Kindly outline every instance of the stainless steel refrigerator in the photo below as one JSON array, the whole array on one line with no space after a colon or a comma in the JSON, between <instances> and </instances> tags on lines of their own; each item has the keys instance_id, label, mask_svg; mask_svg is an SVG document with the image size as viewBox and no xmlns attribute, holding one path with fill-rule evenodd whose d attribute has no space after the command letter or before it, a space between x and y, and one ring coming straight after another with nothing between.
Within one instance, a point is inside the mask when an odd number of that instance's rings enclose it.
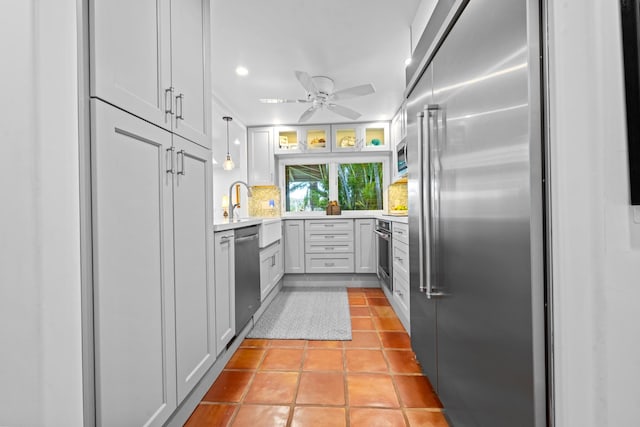
<instances>
[{"instance_id":1,"label":"stainless steel refrigerator","mask_svg":"<svg viewBox=\"0 0 640 427\"><path fill-rule=\"evenodd\" d=\"M546 425L545 310L543 166L539 33L539 3L531 0L474 0L454 2L443 29L428 49L419 78L409 82L407 105L408 110L409 190L411 274L410 324L412 345L423 368L442 401L447 418L454 427L521 427Z\"/></svg>"}]
</instances>

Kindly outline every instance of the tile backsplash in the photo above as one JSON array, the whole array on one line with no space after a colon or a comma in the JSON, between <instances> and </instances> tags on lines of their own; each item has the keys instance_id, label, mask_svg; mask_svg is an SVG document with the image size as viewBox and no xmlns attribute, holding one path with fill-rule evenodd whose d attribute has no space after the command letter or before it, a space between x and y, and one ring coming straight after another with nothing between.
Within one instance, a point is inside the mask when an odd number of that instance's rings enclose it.
<instances>
[{"instance_id":1,"label":"tile backsplash","mask_svg":"<svg viewBox=\"0 0 640 427\"><path fill-rule=\"evenodd\" d=\"M249 216L256 217L280 217L280 191L279 187L273 186L252 186L252 197L249 198L248 207Z\"/></svg>"},{"instance_id":2,"label":"tile backsplash","mask_svg":"<svg viewBox=\"0 0 640 427\"><path fill-rule=\"evenodd\" d=\"M407 210L408 204L408 197L407 180L403 179L395 182L388 187L388 207L389 211Z\"/></svg>"}]
</instances>

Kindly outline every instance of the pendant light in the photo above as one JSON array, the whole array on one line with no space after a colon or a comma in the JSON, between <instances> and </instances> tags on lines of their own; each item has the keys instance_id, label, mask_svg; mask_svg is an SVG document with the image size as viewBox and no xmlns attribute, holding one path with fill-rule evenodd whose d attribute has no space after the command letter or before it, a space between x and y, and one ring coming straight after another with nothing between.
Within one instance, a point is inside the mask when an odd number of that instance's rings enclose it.
<instances>
[{"instance_id":1,"label":"pendant light","mask_svg":"<svg viewBox=\"0 0 640 427\"><path fill-rule=\"evenodd\" d=\"M226 155L226 159L223 163L223 169L228 171L234 169L234 163L232 159L231 158L229 148L229 122L232 121L232 117L226 116L222 117L224 118L222 119L226 121L226 128L227 126L226 135L227 151Z\"/></svg>"}]
</instances>

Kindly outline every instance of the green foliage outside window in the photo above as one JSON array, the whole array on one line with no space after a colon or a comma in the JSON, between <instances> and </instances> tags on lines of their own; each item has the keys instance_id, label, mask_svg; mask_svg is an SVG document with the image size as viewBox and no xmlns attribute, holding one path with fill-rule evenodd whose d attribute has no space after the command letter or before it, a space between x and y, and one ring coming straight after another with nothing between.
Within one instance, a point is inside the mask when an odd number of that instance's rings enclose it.
<instances>
[{"instance_id":1,"label":"green foliage outside window","mask_svg":"<svg viewBox=\"0 0 640 427\"><path fill-rule=\"evenodd\" d=\"M380 210L383 206L383 199L382 195L383 187L383 180L382 163L351 163L351 164L338 164L338 200L339 204L343 210Z\"/></svg>"},{"instance_id":2,"label":"green foliage outside window","mask_svg":"<svg viewBox=\"0 0 640 427\"><path fill-rule=\"evenodd\" d=\"M329 196L329 185L328 164L313 164L311 165L288 165L285 167L286 207L286 212L318 211L322 211L327 207Z\"/></svg>"}]
</instances>

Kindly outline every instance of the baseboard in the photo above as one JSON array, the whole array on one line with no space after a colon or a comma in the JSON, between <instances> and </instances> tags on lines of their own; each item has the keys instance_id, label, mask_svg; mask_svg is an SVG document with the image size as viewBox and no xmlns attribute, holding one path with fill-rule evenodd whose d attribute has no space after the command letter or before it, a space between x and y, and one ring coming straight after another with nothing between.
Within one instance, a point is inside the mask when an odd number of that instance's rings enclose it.
<instances>
[{"instance_id":1,"label":"baseboard","mask_svg":"<svg viewBox=\"0 0 640 427\"><path fill-rule=\"evenodd\" d=\"M272 289L252 318L243 329L227 346L208 371L190 393L183 401L165 424L165 427L182 427L191 415L220 374L232 356L236 351L256 322L262 315L271 302L280 291L283 285L283 279Z\"/></svg>"},{"instance_id":2,"label":"baseboard","mask_svg":"<svg viewBox=\"0 0 640 427\"><path fill-rule=\"evenodd\" d=\"M340 274L333 273L329 274L285 274L283 278L283 286L288 287L342 287L344 286L352 288L380 288L379 278L374 274Z\"/></svg>"}]
</instances>

